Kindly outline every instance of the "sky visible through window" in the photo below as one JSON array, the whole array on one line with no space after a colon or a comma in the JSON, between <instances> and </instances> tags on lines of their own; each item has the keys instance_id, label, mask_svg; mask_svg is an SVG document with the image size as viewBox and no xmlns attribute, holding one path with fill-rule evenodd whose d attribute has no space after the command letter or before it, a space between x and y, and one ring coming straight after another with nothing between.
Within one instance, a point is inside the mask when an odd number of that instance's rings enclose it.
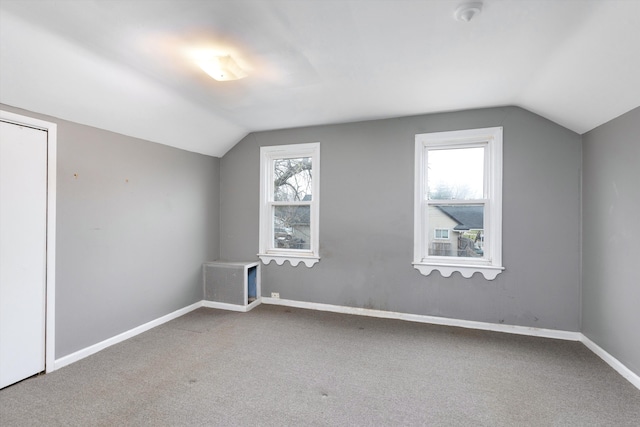
<instances>
[{"instance_id":1,"label":"sky visible through window","mask_svg":"<svg viewBox=\"0 0 640 427\"><path fill-rule=\"evenodd\" d=\"M473 148L449 149L432 149L428 151L428 198L432 200L463 199L480 199L484 198L483 189L484 159L484 147L475 147Z\"/></svg>"}]
</instances>

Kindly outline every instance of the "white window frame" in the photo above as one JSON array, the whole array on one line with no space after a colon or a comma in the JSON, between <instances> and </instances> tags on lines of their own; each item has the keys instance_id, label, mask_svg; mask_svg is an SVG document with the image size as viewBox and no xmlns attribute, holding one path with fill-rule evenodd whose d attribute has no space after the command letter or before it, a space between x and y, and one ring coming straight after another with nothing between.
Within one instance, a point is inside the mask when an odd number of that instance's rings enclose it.
<instances>
[{"instance_id":1,"label":"white window frame","mask_svg":"<svg viewBox=\"0 0 640 427\"><path fill-rule=\"evenodd\" d=\"M441 228L434 228L434 240L449 240L450 238L450 231L449 229ZM446 232L446 237L437 237L438 231L443 232L443 231Z\"/></svg>"},{"instance_id":2,"label":"white window frame","mask_svg":"<svg viewBox=\"0 0 640 427\"><path fill-rule=\"evenodd\" d=\"M265 265L274 260L280 266L287 260L292 266L296 266L302 261L307 267L311 267L320 260L319 251L319 207L320 193L319 189L320 173L320 142L261 147L260 152L260 212L259 251L258 256ZM274 201L274 162L279 159L295 158L310 157L312 162L312 201L283 202ZM273 209L277 205L310 205L310 249L294 249L274 247Z\"/></svg>"},{"instance_id":3,"label":"white window frame","mask_svg":"<svg viewBox=\"0 0 640 427\"><path fill-rule=\"evenodd\" d=\"M463 277L469 278L478 271L488 280L492 280L505 269L502 265L502 162L503 128L498 127L420 134L415 135L415 184L414 213L414 255L413 266L425 276L437 269L444 277L448 277L454 272L460 272ZM428 161L428 151L434 149L447 149L481 147L485 147L484 180L484 198L475 200L429 201L427 197ZM449 257L428 255L429 235L428 206L438 204L480 204L484 206L484 245L486 249L482 258Z\"/></svg>"}]
</instances>

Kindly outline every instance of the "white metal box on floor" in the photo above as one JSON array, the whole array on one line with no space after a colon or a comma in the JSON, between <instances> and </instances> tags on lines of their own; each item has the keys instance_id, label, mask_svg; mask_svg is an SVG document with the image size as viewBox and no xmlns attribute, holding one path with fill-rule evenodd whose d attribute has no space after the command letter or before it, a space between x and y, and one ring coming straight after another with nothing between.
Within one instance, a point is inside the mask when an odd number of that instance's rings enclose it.
<instances>
[{"instance_id":1,"label":"white metal box on floor","mask_svg":"<svg viewBox=\"0 0 640 427\"><path fill-rule=\"evenodd\" d=\"M217 308L238 311L248 311L260 304L261 287L260 282L260 265L258 261L250 262L215 261L203 263L204 307Z\"/></svg>"}]
</instances>

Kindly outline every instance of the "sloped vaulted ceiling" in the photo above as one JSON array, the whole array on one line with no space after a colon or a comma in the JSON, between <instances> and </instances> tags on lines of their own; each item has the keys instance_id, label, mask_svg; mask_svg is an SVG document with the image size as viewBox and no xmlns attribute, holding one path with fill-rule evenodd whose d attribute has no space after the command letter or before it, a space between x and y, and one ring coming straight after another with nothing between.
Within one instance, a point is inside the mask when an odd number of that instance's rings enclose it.
<instances>
[{"instance_id":1,"label":"sloped vaulted ceiling","mask_svg":"<svg viewBox=\"0 0 640 427\"><path fill-rule=\"evenodd\" d=\"M581 134L640 105L640 0L484 0L482 13L469 23L454 21L453 12L461 2L446 0L306 0L235 0L0 0L0 102L18 107L205 154L221 156L250 131L370 119L493 106L519 105ZM191 59L195 51L207 48L230 53L250 73L246 79L219 83L203 73Z\"/></svg>"}]
</instances>

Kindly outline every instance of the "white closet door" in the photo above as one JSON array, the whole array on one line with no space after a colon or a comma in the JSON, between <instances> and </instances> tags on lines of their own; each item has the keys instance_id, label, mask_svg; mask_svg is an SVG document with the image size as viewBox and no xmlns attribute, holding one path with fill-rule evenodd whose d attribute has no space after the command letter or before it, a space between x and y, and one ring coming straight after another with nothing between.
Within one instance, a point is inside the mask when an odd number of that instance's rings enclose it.
<instances>
[{"instance_id":1,"label":"white closet door","mask_svg":"<svg viewBox=\"0 0 640 427\"><path fill-rule=\"evenodd\" d=\"M45 367L46 225L47 205L47 132L4 122L0 122L0 387L6 386L43 371Z\"/></svg>"}]
</instances>

